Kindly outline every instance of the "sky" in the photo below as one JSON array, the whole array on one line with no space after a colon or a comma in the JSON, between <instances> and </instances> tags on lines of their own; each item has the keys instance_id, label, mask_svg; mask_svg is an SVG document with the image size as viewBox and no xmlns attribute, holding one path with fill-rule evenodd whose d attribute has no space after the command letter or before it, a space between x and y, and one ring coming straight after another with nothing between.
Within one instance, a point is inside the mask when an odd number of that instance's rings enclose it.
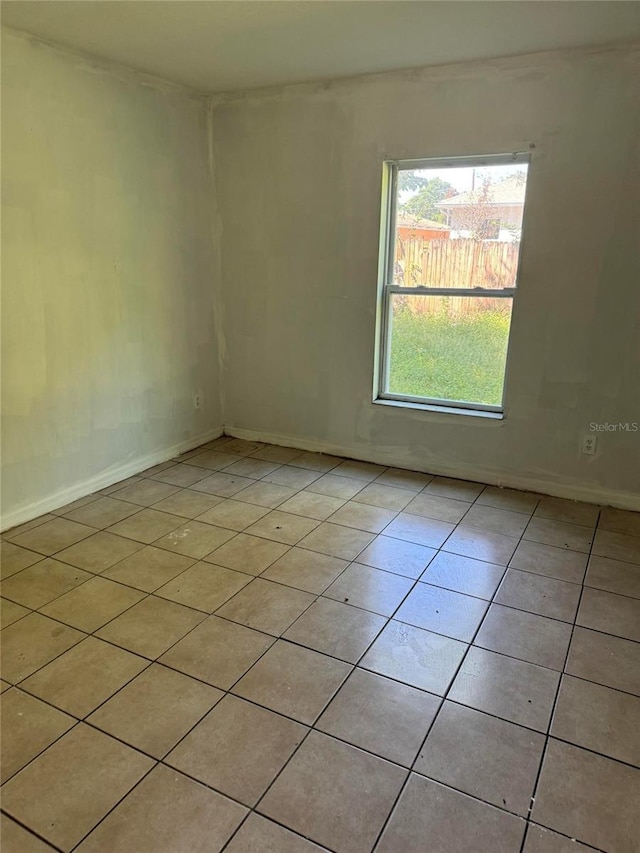
<instances>
[{"instance_id":1,"label":"sky","mask_svg":"<svg viewBox=\"0 0 640 853\"><path fill-rule=\"evenodd\" d=\"M473 173L475 169L468 167L452 167L454 168L414 170L416 174L430 179L438 177L454 186L458 192L465 192L472 189ZM476 185L486 177L492 181L503 179L519 172L526 172L527 167L521 163L513 166L504 165L476 168ZM414 194L413 192L402 193L402 199L403 203Z\"/></svg>"}]
</instances>

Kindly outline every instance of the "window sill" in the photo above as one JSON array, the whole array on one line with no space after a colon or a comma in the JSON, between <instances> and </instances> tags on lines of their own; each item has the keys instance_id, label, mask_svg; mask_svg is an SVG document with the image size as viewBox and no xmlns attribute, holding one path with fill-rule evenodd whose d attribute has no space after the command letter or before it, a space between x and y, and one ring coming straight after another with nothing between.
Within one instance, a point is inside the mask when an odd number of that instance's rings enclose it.
<instances>
[{"instance_id":1,"label":"window sill","mask_svg":"<svg viewBox=\"0 0 640 853\"><path fill-rule=\"evenodd\" d=\"M501 421L504 417L504 412L494 412L472 409L429 404L377 398L371 402L376 405L425 411L451 415L463 415Z\"/></svg>"}]
</instances>

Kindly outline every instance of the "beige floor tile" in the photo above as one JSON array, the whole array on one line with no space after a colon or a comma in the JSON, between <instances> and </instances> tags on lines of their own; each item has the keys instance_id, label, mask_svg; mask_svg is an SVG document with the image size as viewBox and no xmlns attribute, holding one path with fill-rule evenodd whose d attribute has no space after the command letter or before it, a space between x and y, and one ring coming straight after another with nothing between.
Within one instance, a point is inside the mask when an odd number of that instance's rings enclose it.
<instances>
[{"instance_id":1,"label":"beige floor tile","mask_svg":"<svg viewBox=\"0 0 640 853\"><path fill-rule=\"evenodd\" d=\"M578 585L539 575L514 569L508 569L495 599L497 603L567 622L573 622L576 614L582 588Z\"/></svg>"},{"instance_id":2,"label":"beige floor tile","mask_svg":"<svg viewBox=\"0 0 640 853\"><path fill-rule=\"evenodd\" d=\"M266 508L235 500L227 499L200 515L198 521L217 526L218 527L241 532L267 514L270 511Z\"/></svg>"},{"instance_id":3,"label":"beige floor tile","mask_svg":"<svg viewBox=\"0 0 640 853\"><path fill-rule=\"evenodd\" d=\"M518 543L518 539L500 534L486 532L472 528L467 528L459 526L446 541L443 550L463 556L504 566L508 565Z\"/></svg>"},{"instance_id":4,"label":"beige floor tile","mask_svg":"<svg viewBox=\"0 0 640 853\"><path fill-rule=\"evenodd\" d=\"M489 604L484 600L423 583L419 583L408 596L395 615L395 619L443 635L470 643L485 613Z\"/></svg>"},{"instance_id":5,"label":"beige floor tile","mask_svg":"<svg viewBox=\"0 0 640 853\"><path fill-rule=\"evenodd\" d=\"M244 489L236 495L236 499L242 501L259 506L273 509L278 507L296 494L296 489L274 483L263 481L257 482L253 481L253 484Z\"/></svg>"},{"instance_id":6,"label":"beige floor tile","mask_svg":"<svg viewBox=\"0 0 640 853\"><path fill-rule=\"evenodd\" d=\"M303 454L303 451L294 448L274 445L267 445L251 454L252 458L260 459L271 462L276 462L282 465L285 465Z\"/></svg>"},{"instance_id":7,"label":"beige floor tile","mask_svg":"<svg viewBox=\"0 0 640 853\"><path fill-rule=\"evenodd\" d=\"M471 503L452 499L426 493L422 493L415 496L406 508L408 513L455 524L459 522L471 507Z\"/></svg>"},{"instance_id":8,"label":"beige floor tile","mask_svg":"<svg viewBox=\"0 0 640 853\"><path fill-rule=\"evenodd\" d=\"M530 515L498 508L480 505L473 505L464 517L462 524L466 527L470 527L492 533L519 538L522 534L530 519Z\"/></svg>"},{"instance_id":9,"label":"beige floor tile","mask_svg":"<svg viewBox=\"0 0 640 853\"><path fill-rule=\"evenodd\" d=\"M532 817L537 822L597 848L618 853L635 853L640 832L640 810L636 807L640 801L640 771L609 759L551 739L546 751Z\"/></svg>"},{"instance_id":10,"label":"beige floor tile","mask_svg":"<svg viewBox=\"0 0 640 853\"><path fill-rule=\"evenodd\" d=\"M224 690L228 690L256 661L275 642L272 637L212 615L161 657L160 662L179 671Z\"/></svg>"},{"instance_id":11,"label":"beige floor tile","mask_svg":"<svg viewBox=\"0 0 640 853\"><path fill-rule=\"evenodd\" d=\"M222 472L217 472L194 484L192 487L195 490L218 496L227 498L233 496L255 483L253 479L236 475L227 474Z\"/></svg>"},{"instance_id":12,"label":"beige floor tile","mask_svg":"<svg viewBox=\"0 0 640 853\"><path fill-rule=\"evenodd\" d=\"M374 538L372 534L362 531L327 522L323 522L299 543L300 547L326 554L340 559L351 560L355 559Z\"/></svg>"},{"instance_id":13,"label":"beige floor tile","mask_svg":"<svg viewBox=\"0 0 640 853\"><path fill-rule=\"evenodd\" d=\"M332 470L333 474L366 481L372 481L385 471L386 467L372 463L355 460L344 460Z\"/></svg>"},{"instance_id":14,"label":"beige floor tile","mask_svg":"<svg viewBox=\"0 0 640 853\"><path fill-rule=\"evenodd\" d=\"M526 540L585 553L589 553L594 532L593 528L549 519L534 515L522 536Z\"/></svg>"},{"instance_id":15,"label":"beige floor tile","mask_svg":"<svg viewBox=\"0 0 640 853\"><path fill-rule=\"evenodd\" d=\"M395 611L415 583L412 579L356 563L352 563L324 593L326 597L374 612L386 616L391 616Z\"/></svg>"},{"instance_id":16,"label":"beige floor tile","mask_svg":"<svg viewBox=\"0 0 640 853\"><path fill-rule=\"evenodd\" d=\"M143 481L143 477L135 475L125 479L103 489L99 490L98 494L103 495L112 495L131 485L142 482Z\"/></svg>"},{"instance_id":17,"label":"beige floor tile","mask_svg":"<svg viewBox=\"0 0 640 853\"><path fill-rule=\"evenodd\" d=\"M163 758L167 753L223 696L222 691L160 665L152 664L90 715L88 722L111 735L159 759Z\"/></svg>"},{"instance_id":18,"label":"beige floor tile","mask_svg":"<svg viewBox=\"0 0 640 853\"><path fill-rule=\"evenodd\" d=\"M455 528L452 524L406 513L400 513L388 526L385 530L385 535L428 547L439 548Z\"/></svg>"},{"instance_id":19,"label":"beige floor tile","mask_svg":"<svg viewBox=\"0 0 640 853\"><path fill-rule=\"evenodd\" d=\"M4 679L12 683L17 683L67 650L86 636L82 633L36 613L32 613L12 625L2 630L1 658L2 664L1 668Z\"/></svg>"},{"instance_id":20,"label":"beige floor tile","mask_svg":"<svg viewBox=\"0 0 640 853\"><path fill-rule=\"evenodd\" d=\"M153 479L176 487L186 488L198 482L208 476L207 472L200 467L182 463L179 463L154 474Z\"/></svg>"},{"instance_id":21,"label":"beige floor tile","mask_svg":"<svg viewBox=\"0 0 640 853\"><path fill-rule=\"evenodd\" d=\"M233 454L224 452L223 447L219 450L205 450L195 454L189 458L189 464L193 466L197 466L212 470L220 470L237 460L237 456Z\"/></svg>"},{"instance_id":22,"label":"beige floor tile","mask_svg":"<svg viewBox=\"0 0 640 853\"><path fill-rule=\"evenodd\" d=\"M444 477L435 476L428 484L425 488L425 493L434 494L454 499L472 502L477 498L484 488L483 484L462 480Z\"/></svg>"},{"instance_id":23,"label":"beige floor tile","mask_svg":"<svg viewBox=\"0 0 640 853\"><path fill-rule=\"evenodd\" d=\"M586 588L583 593L576 621L577 625L639 642L640 642L640 600L633 598L596 589Z\"/></svg>"},{"instance_id":24,"label":"beige floor tile","mask_svg":"<svg viewBox=\"0 0 640 853\"><path fill-rule=\"evenodd\" d=\"M172 553L162 549L151 546L142 546L140 550L103 573L103 577L108 578L147 592L153 592L194 564L195 559Z\"/></svg>"},{"instance_id":25,"label":"beige floor tile","mask_svg":"<svg viewBox=\"0 0 640 853\"><path fill-rule=\"evenodd\" d=\"M221 851L247 812L242 806L169 768L159 765L128 795L106 819L78 848L79 853L130 853L134 851L188 851L192 853L214 853Z\"/></svg>"},{"instance_id":26,"label":"beige floor tile","mask_svg":"<svg viewBox=\"0 0 640 853\"><path fill-rule=\"evenodd\" d=\"M300 724L231 695L227 694L167 757L167 763L223 793L249 806L254 806L306 735L307 729Z\"/></svg>"},{"instance_id":27,"label":"beige floor tile","mask_svg":"<svg viewBox=\"0 0 640 853\"><path fill-rule=\"evenodd\" d=\"M566 499L542 496L534 515L557 521L576 524L595 528L597 522L600 508L596 505L578 502Z\"/></svg>"},{"instance_id":28,"label":"beige floor tile","mask_svg":"<svg viewBox=\"0 0 640 853\"><path fill-rule=\"evenodd\" d=\"M330 517L330 522L348 527L373 533L381 533L393 520L397 514L395 510L390 510L353 501L348 501Z\"/></svg>"},{"instance_id":29,"label":"beige floor tile","mask_svg":"<svg viewBox=\"0 0 640 853\"><path fill-rule=\"evenodd\" d=\"M300 467L319 472L325 473L333 469L343 461L342 458L326 454L311 452L304 452L292 462L296 467Z\"/></svg>"},{"instance_id":30,"label":"beige floor tile","mask_svg":"<svg viewBox=\"0 0 640 853\"><path fill-rule=\"evenodd\" d=\"M2 582L2 595L15 602L31 609L37 609L90 579L92 575L79 569L60 562L54 559L48 558L13 575Z\"/></svg>"},{"instance_id":31,"label":"beige floor tile","mask_svg":"<svg viewBox=\"0 0 640 853\"><path fill-rule=\"evenodd\" d=\"M321 853L324 849L294 833L263 817L254 812L250 814L248 818L225 849L226 853Z\"/></svg>"},{"instance_id":32,"label":"beige floor tile","mask_svg":"<svg viewBox=\"0 0 640 853\"><path fill-rule=\"evenodd\" d=\"M529 824L523 853L592 853L592 848L588 848L572 839L558 834L552 831L534 824Z\"/></svg>"},{"instance_id":33,"label":"beige floor tile","mask_svg":"<svg viewBox=\"0 0 640 853\"><path fill-rule=\"evenodd\" d=\"M100 531L74 545L60 552L56 556L57 560L93 573L100 573L135 553L144 547L141 543L111 534L104 531Z\"/></svg>"},{"instance_id":34,"label":"beige floor tile","mask_svg":"<svg viewBox=\"0 0 640 853\"><path fill-rule=\"evenodd\" d=\"M475 502L478 505L492 506L492 507L530 514L532 514L540 499L539 495L527 492L493 486L486 486Z\"/></svg>"},{"instance_id":35,"label":"beige floor tile","mask_svg":"<svg viewBox=\"0 0 640 853\"><path fill-rule=\"evenodd\" d=\"M156 591L156 595L210 614L222 605L251 581L251 576L246 574L204 562L198 562L181 574Z\"/></svg>"},{"instance_id":36,"label":"beige floor tile","mask_svg":"<svg viewBox=\"0 0 640 853\"><path fill-rule=\"evenodd\" d=\"M456 640L396 621L390 621L361 662L362 667L377 673L440 696L445 694L467 649L467 645Z\"/></svg>"},{"instance_id":37,"label":"beige floor tile","mask_svg":"<svg viewBox=\"0 0 640 853\"><path fill-rule=\"evenodd\" d=\"M233 688L235 694L311 726L351 671L350 665L308 649L278 640Z\"/></svg>"},{"instance_id":38,"label":"beige floor tile","mask_svg":"<svg viewBox=\"0 0 640 853\"><path fill-rule=\"evenodd\" d=\"M13 541L13 539L25 532L33 529L56 517L52 514L46 514L11 528L2 532L3 540Z\"/></svg>"},{"instance_id":39,"label":"beige floor tile","mask_svg":"<svg viewBox=\"0 0 640 853\"><path fill-rule=\"evenodd\" d=\"M598 529L616 533L640 537L640 513L606 507L601 510L598 526Z\"/></svg>"},{"instance_id":40,"label":"beige floor tile","mask_svg":"<svg viewBox=\"0 0 640 853\"><path fill-rule=\"evenodd\" d=\"M640 767L640 698L606 687L565 675L562 680L555 711L551 732L554 736L590 750Z\"/></svg>"},{"instance_id":41,"label":"beige floor tile","mask_svg":"<svg viewBox=\"0 0 640 853\"><path fill-rule=\"evenodd\" d=\"M452 702L444 702L413 769L419 773L479 799L522 816L527 816L545 744L544 735Z\"/></svg>"},{"instance_id":42,"label":"beige floor tile","mask_svg":"<svg viewBox=\"0 0 640 853\"><path fill-rule=\"evenodd\" d=\"M390 510L397 512L402 510L413 500L413 495L406 489L385 485L376 481L364 487L356 496L357 502Z\"/></svg>"},{"instance_id":43,"label":"beige floor tile","mask_svg":"<svg viewBox=\"0 0 640 853\"><path fill-rule=\"evenodd\" d=\"M126 611L100 630L96 635L101 638L147 658L155 659L186 634L206 617L203 613L163 599L150 596Z\"/></svg>"},{"instance_id":44,"label":"beige floor tile","mask_svg":"<svg viewBox=\"0 0 640 853\"><path fill-rule=\"evenodd\" d=\"M167 497L178 492L178 487L150 479L143 479L116 492L114 497L121 501L129 502L140 507L149 507Z\"/></svg>"},{"instance_id":45,"label":"beige floor tile","mask_svg":"<svg viewBox=\"0 0 640 853\"><path fill-rule=\"evenodd\" d=\"M366 481L354 479L329 473L323 475L306 487L306 491L324 495L340 499L344 501L351 499L366 487Z\"/></svg>"},{"instance_id":46,"label":"beige floor tile","mask_svg":"<svg viewBox=\"0 0 640 853\"><path fill-rule=\"evenodd\" d=\"M427 566L437 553L434 549L410 542L386 536L378 536L371 543L358 557L358 562L380 569L415 579L419 578Z\"/></svg>"},{"instance_id":47,"label":"beige floor tile","mask_svg":"<svg viewBox=\"0 0 640 853\"><path fill-rule=\"evenodd\" d=\"M12 776L73 726L76 722L72 717L15 688L9 688L2 697L1 712L2 738L1 742L0 779L3 783Z\"/></svg>"},{"instance_id":48,"label":"beige floor tile","mask_svg":"<svg viewBox=\"0 0 640 853\"><path fill-rule=\"evenodd\" d=\"M280 636L314 601L313 595L290 587L257 578L216 611L217 615L265 633Z\"/></svg>"},{"instance_id":49,"label":"beige floor tile","mask_svg":"<svg viewBox=\"0 0 640 853\"><path fill-rule=\"evenodd\" d=\"M605 590L609 592L640 598L640 572L635 565L604 557L596 556L591 556L589 560L588 569L585 581L585 586Z\"/></svg>"},{"instance_id":50,"label":"beige floor tile","mask_svg":"<svg viewBox=\"0 0 640 853\"><path fill-rule=\"evenodd\" d=\"M42 554L27 550L19 546L7 541L2 541L0 544L1 549L0 554L0 566L1 576L3 579L44 559Z\"/></svg>"},{"instance_id":51,"label":"beige floor tile","mask_svg":"<svg viewBox=\"0 0 640 853\"><path fill-rule=\"evenodd\" d=\"M193 519L201 515L224 501L224 499L220 497L199 492L189 489L182 489L153 505L154 509L182 517Z\"/></svg>"},{"instance_id":52,"label":"beige floor tile","mask_svg":"<svg viewBox=\"0 0 640 853\"><path fill-rule=\"evenodd\" d=\"M376 637L387 621L384 617L341 603L320 597L289 629L284 636L288 640L351 663L356 663Z\"/></svg>"},{"instance_id":53,"label":"beige floor tile","mask_svg":"<svg viewBox=\"0 0 640 853\"><path fill-rule=\"evenodd\" d=\"M253 575L259 575L279 558L289 550L289 546L256 536L240 533L207 556L206 561Z\"/></svg>"},{"instance_id":54,"label":"beige floor tile","mask_svg":"<svg viewBox=\"0 0 640 853\"><path fill-rule=\"evenodd\" d=\"M97 731L81 723L65 735L3 787L3 808L12 816L64 851L70 851L138 781L153 765L152 760Z\"/></svg>"},{"instance_id":55,"label":"beige floor tile","mask_svg":"<svg viewBox=\"0 0 640 853\"><path fill-rule=\"evenodd\" d=\"M262 449L266 446L264 443L235 438L230 438L230 441L224 443L224 452L230 453L239 456L247 456L257 451Z\"/></svg>"},{"instance_id":56,"label":"beige floor tile","mask_svg":"<svg viewBox=\"0 0 640 853\"><path fill-rule=\"evenodd\" d=\"M377 757L361 751L313 730L260 803L259 811L311 839L342 853L364 853L371 850L406 776L406 771ZM314 809L308 809L309 797L312 793L314 801ZM366 786L361 783L366 778Z\"/></svg>"},{"instance_id":57,"label":"beige floor tile","mask_svg":"<svg viewBox=\"0 0 640 853\"><path fill-rule=\"evenodd\" d=\"M425 838L438 838L438 851L444 853L519 853L526 825L524 820L430 780L413 774L400 798L376 850L380 853L413 853L421 849Z\"/></svg>"},{"instance_id":58,"label":"beige floor tile","mask_svg":"<svg viewBox=\"0 0 640 853\"><path fill-rule=\"evenodd\" d=\"M497 604L492 604L474 641L474 645L558 671L562 670L571 637L572 628L570 624Z\"/></svg>"},{"instance_id":59,"label":"beige floor tile","mask_svg":"<svg viewBox=\"0 0 640 853\"><path fill-rule=\"evenodd\" d=\"M606 531L598 529L595 536L592 553L596 555L610 558L635 564L640 564L640 537Z\"/></svg>"},{"instance_id":60,"label":"beige floor tile","mask_svg":"<svg viewBox=\"0 0 640 853\"><path fill-rule=\"evenodd\" d=\"M150 544L159 538L180 526L184 523L184 519L170 514L147 508L109 528L109 532L147 544Z\"/></svg>"},{"instance_id":61,"label":"beige floor tile","mask_svg":"<svg viewBox=\"0 0 640 853\"><path fill-rule=\"evenodd\" d=\"M420 491L433 479L433 475L396 468L389 468L376 479L376 484L386 485L406 489L416 493Z\"/></svg>"},{"instance_id":62,"label":"beige floor tile","mask_svg":"<svg viewBox=\"0 0 640 853\"><path fill-rule=\"evenodd\" d=\"M505 571L504 567L443 551L439 551L420 578L422 582L486 600L490 600L498 587Z\"/></svg>"},{"instance_id":63,"label":"beige floor tile","mask_svg":"<svg viewBox=\"0 0 640 853\"><path fill-rule=\"evenodd\" d=\"M281 467L279 463L273 463L251 457L245 457L235 461L224 469L224 473L228 474L256 479L260 479L274 472Z\"/></svg>"},{"instance_id":64,"label":"beige floor tile","mask_svg":"<svg viewBox=\"0 0 640 853\"><path fill-rule=\"evenodd\" d=\"M142 658L93 637L88 637L21 683L22 689L76 717L83 718L145 668L148 662Z\"/></svg>"},{"instance_id":65,"label":"beige floor tile","mask_svg":"<svg viewBox=\"0 0 640 853\"><path fill-rule=\"evenodd\" d=\"M50 556L93 534L96 531L92 528L64 518L58 517L11 538L15 545L49 556Z\"/></svg>"},{"instance_id":66,"label":"beige floor tile","mask_svg":"<svg viewBox=\"0 0 640 853\"><path fill-rule=\"evenodd\" d=\"M309 519L277 510L274 510L246 529L247 534L261 537L288 545L295 545L319 525L316 520Z\"/></svg>"},{"instance_id":67,"label":"beige floor tile","mask_svg":"<svg viewBox=\"0 0 640 853\"><path fill-rule=\"evenodd\" d=\"M0 626L3 628L7 627L30 613L30 609L24 607L6 599L0 599Z\"/></svg>"},{"instance_id":68,"label":"beige floor tile","mask_svg":"<svg viewBox=\"0 0 640 853\"><path fill-rule=\"evenodd\" d=\"M139 511L139 506L118 498L102 496L64 515L65 517L94 528L102 529L110 526L134 514Z\"/></svg>"},{"instance_id":69,"label":"beige floor tile","mask_svg":"<svg viewBox=\"0 0 640 853\"><path fill-rule=\"evenodd\" d=\"M340 575L349 564L344 560L297 547L293 547L275 562L262 574L263 578L297 588L311 593L320 594Z\"/></svg>"},{"instance_id":70,"label":"beige floor tile","mask_svg":"<svg viewBox=\"0 0 640 853\"><path fill-rule=\"evenodd\" d=\"M154 544L158 547L193 558L201 559L235 536L235 531L229 530L200 522L196 520L192 520L156 540Z\"/></svg>"},{"instance_id":71,"label":"beige floor tile","mask_svg":"<svg viewBox=\"0 0 640 853\"><path fill-rule=\"evenodd\" d=\"M0 694L4 693L6 690L10 689L11 685L7 682L1 679L0 680Z\"/></svg>"},{"instance_id":72,"label":"beige floor tile","mask_svg":"<svg viewBox=\"0 0 640 853\"><path fill-rule=\"evenodd\" d=\"M91 579L46 605L40 610L43 614L87 633L92 633L127 609L141 600L145 596L142 592L100 577L92 577Z\"/></svg>"},{"instance_id":73,"label":"beige floor tile","mask_svg":"<svg viewBox=\"0 0 640 853\"><path fill-rule=\"evenodd\" d=\"M565 670L568 673L587 680L640 696L640 660L638 654L638 645L631 641L585 629L577 626L574 631Z\"/></svg>"},{"instance_id":74,"label":"beige floor tile","mask_svg":"<svg viewBox=\"0 0 640 853\"><path fill-rule=\"evenodd\" d=\"M542 732L547 730L560 674L549 669L475 647L470 649L448 694L448 698L456 702Z\"/></svg>"},{"instance_id":75,"label":"beige floor tile","mask_svg":"<svg viewBox=\"0 0 640 853\"><path fill-rule=\"evenodd\" d=\"M317 729L389 760L407 767L411 766L440 705L440 699L422 691L361 669L355 669L316 724Z\"/></svg>"},{"instance_id":76,"label":"beige floor tile","mask_svg":"<svg viewBox=\"0 0 640 853\"><path fill-rule=\"evenodd\" d=\"M0 837L3 853L51 853L54 849L5 815L0 815Z\"/></svg>"},{"instance_id":77,"label":"beige floor tile","mask_svg":"<svg viewBox=\"0 0 640 853\"><path fill-rule=\"evenodd\" d=\"M526 541L521 541L509 563L510 567L569 582L581 584L584 576L588 558L586 554L549 545Z\"/></svg>"},{"instance_id":78,"label":"beige floor tile","mask_svg":"<svg viewBox=\"0 0 640 853\"><path fill-rule=\"evenodd\" d=\"M320 521L324 521L341 507L346 502L342 499L314 493L310 491L302 491L283 503L280 507L281 511L302 516Z\"/></svg>"}]
</instances>

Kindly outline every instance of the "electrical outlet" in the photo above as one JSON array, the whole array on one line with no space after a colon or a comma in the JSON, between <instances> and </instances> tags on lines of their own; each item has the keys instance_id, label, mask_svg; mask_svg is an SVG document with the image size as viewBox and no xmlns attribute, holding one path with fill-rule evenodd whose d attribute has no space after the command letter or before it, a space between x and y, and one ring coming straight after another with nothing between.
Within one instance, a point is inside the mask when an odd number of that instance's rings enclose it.
<instances>
[{"instance_id":1,"label":"electrical outlet","mask_svg":"<svg viewBox=\"0 0 640 853\"><path fill-rule=\"evenodd\" d=\"M582 445L582 453L586 455L594 455L596 451L597 443L597 436L592 434L588 434L583 436Z\"/></svg>"},{"instance_id":2,"label":"electrical outlet","mask_svg":"<svg viewBox=\"0 0 640 853\"><path fill-rule=\"evenodd\" d=\"M193 401L194 409L198 410L201 409L202 403L202 394L200 393L195 393L193 399Z\"/></svg>"}]
</instances>

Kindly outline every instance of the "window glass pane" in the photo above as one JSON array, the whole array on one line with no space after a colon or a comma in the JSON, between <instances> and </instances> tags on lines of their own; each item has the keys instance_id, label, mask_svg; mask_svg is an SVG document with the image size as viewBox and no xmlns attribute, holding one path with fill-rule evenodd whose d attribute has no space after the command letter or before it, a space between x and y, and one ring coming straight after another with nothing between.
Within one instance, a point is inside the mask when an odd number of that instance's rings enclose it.
<instances>
[{"instance_id":1,"label":"window glass pane","mask_svg":"<svg viewBox=\"0 0 640 853\"><path fill-rule=\"evenodd\" d=\"M393 283L402 286L481 288L515 287L523 217L527 176L527 164L505 164L492 166L410 169L399 169L394 251Z\"/></svg>"},{"instance_id":2,"label":"window glass pane","mask_svg":"<svg viewBox=\"0 0 640 853\"><path fill-rule=\"evenodd\" d=\"M390 337L387 392L396 395L501 406L511 312L512 298L499 298L392 294L388 332Z\"/></svg>"}]
</instances>

